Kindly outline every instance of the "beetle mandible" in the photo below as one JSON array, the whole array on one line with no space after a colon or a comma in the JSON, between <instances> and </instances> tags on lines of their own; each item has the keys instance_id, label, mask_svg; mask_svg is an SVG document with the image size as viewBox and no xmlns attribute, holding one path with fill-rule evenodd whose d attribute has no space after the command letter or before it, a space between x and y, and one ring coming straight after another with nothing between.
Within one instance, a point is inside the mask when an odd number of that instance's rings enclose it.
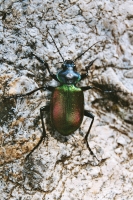
<instances>
[{"instance_id":1,"label":"beetle mandible","mask_svg":"<svg viewBox=\"0 0 133 200\"><path fill-rule=\"evenodd\" d=\"M70 135L79 128L82 122L84 116L91 118L91 122L87 132L84 139L87 145L87 147L92 155L97 158L92 151L89 145L88 141L88 137L94 121L94 115L87 110L84 110L84 97L83 92L90 89L96 89L100 91L102 91L102 90L96 87L92 86L77 87L76 84L80 81L84 79L88 76L88 71L93 64L94 62L97 58L93 60L85 67L86 71L86 73L80 74L76 71L75 61L78 59L88 51L91 47L95 45L99 42L103 42L104 41L99 41L95 43L85 51L76 58L73 60L64 60L64 59L59 50L50 32L48 32L51 37L53 42L63 61L62 68L57 74L55 74L51 73L48 63L43 60L35 54L32 51L32 54L39 62L43 64L48 71L50 76L55 80L59 82L60 84L59 86L55 87L47 85L45 86L40 87L32 91L25 94L18 94L8 97L9 98L15 98L22 97L30 95L35 92L42 89L52 91L51 104L40 108L40 116L42 124L42 135L39 142L38 143L32 150L28 155L27 157L39 146L42 141L46 136L46 132L44 123L43 119L44 115L43 116L44 111L48 111L50 112L50 116L53 128L58 131L58 132L64 136L66 136ZM103 91L105 92L112 92L110 91Z\"/></svg>"}]
</instances>

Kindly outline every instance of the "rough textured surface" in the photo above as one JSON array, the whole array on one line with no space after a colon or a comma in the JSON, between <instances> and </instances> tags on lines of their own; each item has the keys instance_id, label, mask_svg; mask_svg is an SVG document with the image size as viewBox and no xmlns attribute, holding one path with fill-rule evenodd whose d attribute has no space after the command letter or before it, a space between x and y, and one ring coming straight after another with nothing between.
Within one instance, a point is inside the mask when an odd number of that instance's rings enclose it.
<instances>
[{"instance_id":1,"label":"rough textured surface","mask_svg":"<svg viewBox=\"0 0 133 200\"><path fill-rule=\"evenodd\" d=\"M90 71L88 78L79 85L93 85L105 90L111 90L122 91L111 94L104 94L95 90L85 91L85 108L91 111L95 116L95 120L89 140L92 149L99 160L99 164L90 154L83 140L91 120L85 118L80 129L73 134L65 138L51 129L48 114L46 119L48 139L37 148L30 156L28 160L24 160L26 156L39 141L41 134L41 123L38 119L39 113L39 108L45 105L49 102L50 93L45 91L39 91L35 93L28 98L8 99L0 102L0 139L1 143L0 150L0 199L3 200L7 199L14 200L20 199L25 200L54 200L95 200L99 199L106 200L133 200L133 194L133 112L133 16L133 1L129 0L125 1L105 0L100 1L76 0L55 1L41 0L30 0L18 1L14 0L6 1L0 0L0 94L5 96L21 93L25 93L43 85L48 81L50 85L56 85L57 83L49 78L48 73L38 61L31 54L32 51L50 64L53 74L60 67L62 60L54 45L48 32L48 28L54 38L61 53L65 59L69 58L73 59L97 41L103 41L98 43L80 59L76 61L77 70L83 72L88 63L97 57L98 58ZM35 127L35 122L39 121Z\"/></svg>"}]
</instances>

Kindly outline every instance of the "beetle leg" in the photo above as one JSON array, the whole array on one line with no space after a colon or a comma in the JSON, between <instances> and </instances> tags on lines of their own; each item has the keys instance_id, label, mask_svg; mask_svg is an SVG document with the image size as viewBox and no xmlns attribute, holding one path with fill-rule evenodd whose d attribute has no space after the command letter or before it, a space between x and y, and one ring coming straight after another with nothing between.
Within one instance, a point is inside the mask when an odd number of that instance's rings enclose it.
<instances>
[{"instance_id":1,"label":"beetle leg","mask_svg":"<svg viewBox=\"0 0 133 200\"><path fill-rule=\"evenodd\" d=\"M43 119L43 112L45 111L49 111L50 110L50 106L43 106L45 107L41 107L40 110L40 114L42 125L43 130L42 135L38 143L31 151L26 157L26 161L27 159L34 151L34 150L38 148L41 143L45 138L46 136L46 132Z\"/></svg>"},{"instance_id":2,"label":"beetle leg","mask_svg":"<svg viewBox=\"0 0 133 200\"><path fill-rule=\"evenodd\" d=\"M84 115L92 119L91 123L88 130L87 134L86 134L84 139L87 145L87 147L89 150L91 154L91 156L92 154L94 158L95 157L99 163L99 160L95 154L93 152L90 147L88 142L88 138L92 125L94 121L94 115L89 112L90 111L84 110Z\"/></svg>"},{"instance_id":3,"label":"beetle leg","mask_svg":"<svg viewBox=\"0 0 133 200\"><path fill-rule=\"evenodd\" d=\"M90 147L88 142L88 138L92 125L94 121L94 115L92 115L89 111L85 110L84 111L84 115L92 119L91 123L88 130L87 134L86 134L84 139L87 145L88 150L89 148L90 153L96 157L92 151Z\"/></svg>"},{"instance_id":4,"label":"beetle leg","mask_svg":"<svg viewBox=\"0 0 133 200\"><path fill-rule=\"evenodd\" d=\"M56 76L56 75L50 72L50 69L48 63L43 60L35 54L33 52L32 55L34 55L38 61L44 65L47 69L51 77L55 80L59 82L59 81Z\"/></svg>"},{"instance_id":5,"label":"beetle leg","mask_svg":"<svg viewBox=\"0 0 133 200\"><path fill-rule=\"evenodd\" d=\"M53 91L55 87L49 86L44 86L39 88L38 88L30 92L23 94L18 94L10 96L4 97L4 96L2 97L7 99L10 98L15 98L24 97L30 95L35 92L42 89L46 90Z\"/></svg>"},{"instance_id":6,"label":"beetle leg","mask_svg":"<svg viewBox=\"0 0 133 200\"><path fill-rule=\"evenodd\" d=\"M93 60L88 64L89 65L85 67L86 71L86 73L81 74L81 80L85 79L88 75L88 71L89 69L93 64L97 58Z\"/></svg>"},{"instance_id":7,"label":"beetle leg","mask_svg":"<svg viewBox=\"0 0 133 200\"><path fill-rule=\"evenodd\" d=\"M105 94L119 92L123 92L119 90L118 91L112 90L103 90L97 87L93 86L84 86L80 88L83 90L81 91L85 91L90 89L94 89L99 91Z\"/></svg>"},{"instance_id":8,"label":"beetle leg","mask_svg":"<svg viewBox=\"0 0 133 200\"><path fill-rule=\"evenodd\" d=\"M95 89L100 91L101 92L103 91L99 88L92 86L84 86L80 88L83 90L81 91L85 91L91 89Z\"/></svg>"}]
</instances>

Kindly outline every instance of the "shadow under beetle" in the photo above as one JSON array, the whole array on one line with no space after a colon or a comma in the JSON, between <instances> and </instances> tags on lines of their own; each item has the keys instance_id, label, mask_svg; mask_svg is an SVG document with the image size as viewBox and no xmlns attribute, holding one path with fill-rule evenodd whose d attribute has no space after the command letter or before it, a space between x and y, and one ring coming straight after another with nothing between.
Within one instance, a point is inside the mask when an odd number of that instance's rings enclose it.
<instances>
[{"instance_id":1,"label":"shadow under beetle","mask_svg":"<svg viewBox=\"0 0 133 200\"><path fill-rule=\"evenodd\" d=\"M50 111L50 116L53 127L61 134L64 136L67 136L71 134L79 128L82 122L84 116L91 118L92 120L84 139L91 154L95 157L96 157L92 151L90 147L88 142L88 138L94 119L94 115L87 110L84 110L84 97L83 92L90 89L96 89L102 92L102 90L96 87L90 86L78 87L77 88L76 83L84 79L88 76L88 71L89 69L97 58L92 61L85 67L86 71L86 73L80 74L76 72L76 67L74 62L83 55L93 46L99 42L97 42L90 47L76 58L77 59L71 60L64 60L51 34L49 33L63 61L62 68L56 75L52 73L51 72L48 64L39 57L33 53L31 54L36 57L37 60L43 64L48 71L50 76L55 80L59 82L60 86L55 87L46 85L47 86L43 86L25 94L18 94L8 97L11 98L23 97L29 95L30 95L35 92L42 89L48 90L52 92L51 103L51 104L40 108L40 115L42 124L42 128L43 130L41 138L39 142L32 150L28 155L28 156L39 146L42 141L46 136L46 132L44 123L43 118L43 112L46 111ZM111 91L103 91L104 92L113 92Z\"/></svg>"}]
</instances>

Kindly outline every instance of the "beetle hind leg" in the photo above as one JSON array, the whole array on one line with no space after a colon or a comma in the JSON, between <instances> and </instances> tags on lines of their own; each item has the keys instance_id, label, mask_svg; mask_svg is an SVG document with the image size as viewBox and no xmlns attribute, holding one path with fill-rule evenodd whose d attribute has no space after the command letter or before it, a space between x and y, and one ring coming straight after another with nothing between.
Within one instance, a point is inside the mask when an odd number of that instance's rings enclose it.
<instances>
[{"instance_id":1,"label":"beetle hind leg","mask_svg":"<svg viewBox=\"0 0 133 200\"><path fill-rule=\"evenodd\" d=\"M99 160L95 154L94 154L89 145L88 141L88 137L90 133L90 131L92 127L94 120L94 115L89 112L90 111L84 110L84 115L87 117L91 118L92 120L88 130L87 134L86 134L84 139L87 145L88 150L90 151L91 155L93 155L93 157L95 157L99 163Z\"/></svg>"},{"instance_id":2,"label":"beetle hind leg","mask_svg":"<svg viewBox=\"0 0 133 200\"><path fill-rule=\"evenodd\" d=\"M49 111L50 109L50 107L48 106L44 106L40 108L40 116L42 124L42 129L43 129L41 137L38 143L37 144L26 157L26 161L27 160L29 156L33 153L35 149L37 149L42 142L44 139L45 141L46 136L47 136L44 123L43 118L43 112L45 111Z\"/></svg>"}]
</instances>

